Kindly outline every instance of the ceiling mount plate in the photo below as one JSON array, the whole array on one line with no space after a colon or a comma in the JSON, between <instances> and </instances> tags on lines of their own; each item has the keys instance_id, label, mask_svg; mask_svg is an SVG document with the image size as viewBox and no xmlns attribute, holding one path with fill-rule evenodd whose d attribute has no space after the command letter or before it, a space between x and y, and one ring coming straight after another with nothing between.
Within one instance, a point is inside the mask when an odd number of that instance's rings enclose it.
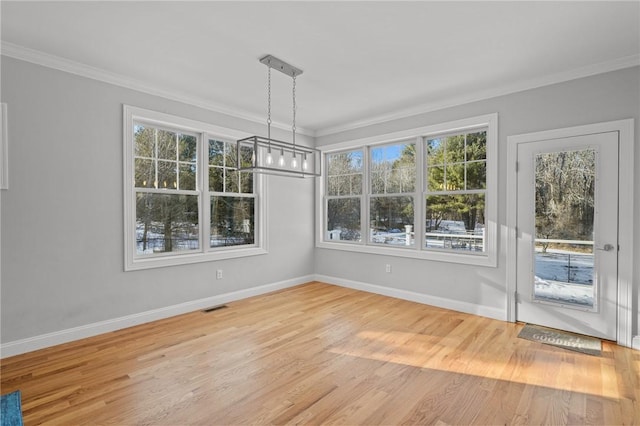
<instances>
[{"instance_id":1,"label":"ceiling mount plate","mask_svg":"<svg viewBox=\"0 0 640 426\"><path fill-rule=\"evenodd\" d=\"M271 55L267 55L260 59L260 62L291 77L298 76L304 72L302 70L291 65Z\"/></svg>"}]
</instances>

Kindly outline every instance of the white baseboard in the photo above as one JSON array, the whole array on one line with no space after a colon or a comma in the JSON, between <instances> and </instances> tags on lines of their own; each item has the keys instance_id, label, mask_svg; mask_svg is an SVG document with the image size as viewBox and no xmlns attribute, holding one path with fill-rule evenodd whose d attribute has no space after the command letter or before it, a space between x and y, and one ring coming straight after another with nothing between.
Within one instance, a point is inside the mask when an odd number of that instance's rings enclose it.
<instances>
[{"instance_id":1,"label":"white baseboard","mask_svg":"<svg viewBox=\"0 0 640 426\"><path fill-rule=\"evenodd\" d=\"M506 321L506 310L468 303L410 291L371 284L329 276L315 274L315 280L340 286L368 292L401 299L429 305L452 310L481 316L499 320Z\"/></svg>"},{"instance_id":2,"label":"white baseboard","mask_svg":"<svg viewBox=\"0 0 640 426\"><path fill-rule=\"evenodd\" d=\"M104 321L94 323L10 342L0 345L0 359L33 351L97 335L122 329L137 325L223 304L291 287L315 280L315 275L309 275L292 279L241 290L196 300Z\"/></svg>"},{"instance_id":3,"label":"white baseboard","mask_svg":"<svg viewBox=\"0 0 640 426\"><path fill-rule=\"evenodd\" d=\"M640 335L636 335L638 336L634 336L632 340L632 345L631 347L636 350L640 350Z\"/></svg>"}]
</instances>

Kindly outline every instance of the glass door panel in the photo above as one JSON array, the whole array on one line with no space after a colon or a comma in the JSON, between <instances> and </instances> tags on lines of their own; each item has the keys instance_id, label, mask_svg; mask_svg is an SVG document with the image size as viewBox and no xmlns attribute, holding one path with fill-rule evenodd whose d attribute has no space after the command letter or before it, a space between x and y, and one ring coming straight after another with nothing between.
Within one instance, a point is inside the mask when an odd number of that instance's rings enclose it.
<instances>
[{"instance_id":1,"label":"glass door panel","mask_svg":"<svg viewBox=\"0 0 640 426\"><path fill-rule=\"evenodd\" d=\"M594 232L596 161L596 151L592 148L579 150L542 153L535 155L535 207L534 293L533 297L535 301L572 306L583 309L597 309L597 288L594 271L593 236Z\"/></svg>"}]
</instances>

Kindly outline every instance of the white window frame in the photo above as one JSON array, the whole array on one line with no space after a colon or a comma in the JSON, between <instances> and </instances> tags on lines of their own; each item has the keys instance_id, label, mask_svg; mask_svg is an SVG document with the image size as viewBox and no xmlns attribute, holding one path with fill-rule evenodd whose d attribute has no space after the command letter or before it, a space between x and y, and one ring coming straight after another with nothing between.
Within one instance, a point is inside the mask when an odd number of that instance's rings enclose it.
<instances>
[{"instance_id":1,"label":"white window frame","mask_svg":"<svg viewBox=\"0 0 640 426\"><path fill-rule=\"evenodd\" d=\"M413 226L414 232L416 224L420 221L416 207L416 201L421 197L421 180L423 175L416 170L416 179L413 192L383 193L373 193L372 188L371 167L372 155L371 151L376 148L401 144L414 144L416 151L416 168L420 164L419 158L422 152L418 146L417 138L412 138L377 144L368 145L365 150L366 154L365 156L367 163L365 168L366 174L363 178L365 189L364 195L366 207L363 209L366 214L366 221L362 224L369 224L371 220L371 203L373 198L394 197L409 197L413 199L414 207L414 215ZM377 247L388 248L389 246L380 243L374 242L371 234L368 229L361 231L366 235L366 239L362 240L365 244ZM393 249L402 250L415 250L419 243L419 239L414 239L414 246L397 246ZM419 235L415 231L414 235Z\"/></svg>"},{"instance_id":2,"label":"white window frame","mask_svg":"<svg viewBox=\"0 0 640 426\"><path fill-rule=\"evenodd\" d=\"M323 195L323 201L327 206L329 200L340 199L358 199L360 203L360 220L361 228L360 241L354 240L339 240L335 242L338 244L342 243L355 244L363 244L366 242L367 236L363 235L362 228L363 224L366 223L363 214L363 203L368 202L366 201L367 187L367 182L364 180L368 173L368 167L366 163L368 159L368 154L364 148L359 148L354 150L340 150L340 152L347 152L360 151L362 154L362 180L359 194L335 195ZM315 181L321 180L325 181L328 177L328 172L329 162L326 158L324 153L320 153L324 158L322 162L324 169L324 173L322 178ZM323 231L326 227L326 207L323 211L325 212L324 222L322 227Z\"/></svg>"},{"instance_id":3,"label":"white window frame","mask_svg":"<svg viewBox=\"0 0 640 426\"><path fill-rule=\"evenodd\" d=\"M414 230L416 236L424 234L425 204L422 200L425 188L424 145L425 137L470 131L483 127L487 130L486 189L486 198L485 251L479 255L455 251L426 249L423 245L424 238L416 238L415 247L390 247L368 243L368 235L363 235L362 242L353 242L347 241L333 242L325 240L326 215L325 179L316 179L316 192L318 199L316 210L316 247L320 248L392 256L492 267L497 267L498 217L497 213L498 131L498 113L493 113L464 119L359 139L320 147L322 155L357 149L364 149L365 183L364 203L361 207L362 227L361 233L368 233L369 204L368 206L370 180L368 165L369 147L406 141L415 137L417 162L416 179L416 202L414 208L415 219ZM324 172L326 177L326 161L324 161Z\"/></svg>"},{"instance_id":4,"label":"white window frame","mask_svg":"<svg viewBox=\"0 0 640 426\"><path fill-rule=\"evenodd\" d=\"M254 244L238 246L218 247L210 247L209 206L209 197L218 193L208 192L208 140L214 139L230 142L247 137L248 133L155 111L127 105L123 106L124 218L124 270L128 271L229 259L268 253L267 248L266 185L265 178L260 174L254 175L255 211L255 227ZM199 194L200 249L191 251L162 253L155 255L137 255L136 250L136 200L136 189L133 184L134 180L134 152L135 144L133 127L137 121L158 127L197 135L198 150L197 177L197 190L188 192Z\"/></svg>"}]
</instances>

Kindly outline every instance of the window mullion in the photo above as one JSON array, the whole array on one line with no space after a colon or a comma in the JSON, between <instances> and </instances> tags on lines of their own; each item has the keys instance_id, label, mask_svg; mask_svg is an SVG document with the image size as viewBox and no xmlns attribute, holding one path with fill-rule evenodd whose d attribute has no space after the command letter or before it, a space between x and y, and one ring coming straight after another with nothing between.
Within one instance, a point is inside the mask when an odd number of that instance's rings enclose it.
<instances>
[{"instance_id":1,"label":"window mullion","mask_svg":"<svg viewBox=\"0 0 640 426\"><path fill-rule=\"evenodd\" d=\"M380 143L382 138L378 136L335 146L335 151L329 147L325 153L339 158L340 154L361 150L363 158L363 192L360 196L361 208L359 213L362 230L366 235L362 245L335 243L324 238L318 242L317 246L350 251L392 255L478 265L496 266L495 239L496 196L495 159L497 155L497 113L438 125L394 133L386 137L387 142ZM377 156L381 145L396 145L409 138L415 141L415 188L413 193L404 193L407 183L405 169L394 170L393 179L388 176L373 176L373 172L386 174L389 165L382 159L372 164L373 153ZM412 218L414 223L414 243L418 250L397 247L397 238L390 235L385 235L385 230L393 228L392 223L405 223ZM328 196L326 186L323 190L324 231L327 230L328 206L339 205L340 196ZM442 248L437 244L431 244L432 236L426 237L428 215L437 222L442 218L444 224L435 223L438 234L436 240L444 242ZM406 217L399 208L409 207L407 196L413 197L414 217ZM483 226L486 235L484 244L471 244L464 241L478 237ZM462 212L456 207L458 202L462 202L475 210L469 214ZM432 140L434 159L438 164L430 164L427 156ZM371 229L379 229L384 242L371 235ZM426 203L428 197L433 197L429 209ZM486 149L486 158L482 160L482 149ZM444 215L438 213L441 206L444 210ZM387 157L397 155L389 151ZM370 221L373 214L375 223Z\"/></svg>"},{"instance_id":2,"label":"window mullion","mask_svg":"<svg viewBox=\"0 0 640 426\"><path fill-rule=\"evenodd\" d=\"M208 148L208 136L204 133L198 134L198 150L197 148L198 157L196 165L196 170L199 187L199 206L201 218L200 230L202 250L205 253L210 251L210 198L208 185L210 169L209 165Z\"/></svg>"},{"instance_id":3,"label":"window mullion","mask_svg":"<svg viewBox=\"0 0 640 426\"><path fill-rule=\"evenodd\" d=\"M179 152L179 134L180 133L176 132L175 137L175 165L176 181L175 179L177 189L181 188L180 181L180 173Z\"/></svg>"},{"instance_id":4,"label":"window mullion","mask_svg":"<svg viewBox=\"0 0 640 426\"><path fill-rule=\"evenodd\" d=\"M211 238L210 221L209 166L208 135L218 131L231 141L244 137L243 133L153 111L124 105L124 124L127 129L124 133L124 151L125 262L126 271L256 255L266 253L264 238L255 244L255 231L264 227L262 223L255 223L249 232L244 226L244 217L264 219L261 213L263 202L258 194L238 194L243 199L233 201L242 204L243 213L233 216L242 227L235 226L225 247L217 247L215 251L209 247ZM143 148L146 162L141 162L139 171L148 181L153 179L153 185L137 188L136 183L136 149L138 143ZM171 165L173 162L175 187L158 188L158 182ZM175 209L176 215L169 218L174 231L169 235L162 227L166 218L162 210L166 204ZM173 142L176 151L173 158L162 158L163 151L160 147L160 141L166 141L169 147ZM182 153L180 149L183 141L188 144L192 161L181 162ZM137 236L137 224L146 225L151 224L151 235ZM148 199L149 203L137 203L137 197ZM184 130L188 131L188 140L184 139ZM180 175L183 166L186 174ZM160 170L160 163L167 166ZM226 248L231 245L244 247ZM162 132L172 132L170 136ZM192 178L193 168L196 174Z\"/></svg>"},{"instance_id":5,"label":"window mullion","mask_svg":"<svg viewBox=\"0 0 640 426\"><path fill-rule=\"evenodd\" d=\"M362 241L363 244L370 244L371 231L370 230L370 219L369 221L370 214L369 210L370 210L371 178L370 173L370 147L363 149L363 183L362 194L360 195L361 199L361 235L363 236Z\"/></svg>"},{"instance_id":6,"label":"window mullion","mask_svg":"<svg viewBox=\"0 0 640 426\"><path fill-rule=\"evenodd\" d=\"M466 190L468 186L467 183L467 166L468 162L467 149L467 144L468 134L464 134L464 156L463 160L464 174L464 190Z\"/></svg>"},{"instance_id":7,"label":"window mullion","mask_svg":"<svg viewBox=\"0 0 640 426\"><path fill-rule=\"evenodd\" d=\"M227 179L227 167L226 163L227 155L227 143L223 141L223 146L222 173L222 180L223 178L222 186L223 192L227 191L226 187Z\"/></svg>"},{"instance_id":8,"label":"window mullion","mask_svg":"<svg viewBox=\"0 0 640 426\"><path fill-rule=\"evenodd\" d=\"M416 173L414 207L414 234L415 248L418 250L422 250L424 246L425 231L424 230L426 220L425 211L425 204L426 200L425 193L426 188L425 177L426 164L425 147L426 142L421 136L417 136L415 141L416 151Z\"/></svg>"},{"instance_id":9,"label":"window mullion","mask_svg":"<svg viewBox=\"0 0 640 426\"><path fill-rule=\"evenodd\" d=\"M154 177L154 188L158 189L158 166L159 168L158 159L158 129L154 129L154 172L155 170Z\"/></svg>"}]
</instances>

